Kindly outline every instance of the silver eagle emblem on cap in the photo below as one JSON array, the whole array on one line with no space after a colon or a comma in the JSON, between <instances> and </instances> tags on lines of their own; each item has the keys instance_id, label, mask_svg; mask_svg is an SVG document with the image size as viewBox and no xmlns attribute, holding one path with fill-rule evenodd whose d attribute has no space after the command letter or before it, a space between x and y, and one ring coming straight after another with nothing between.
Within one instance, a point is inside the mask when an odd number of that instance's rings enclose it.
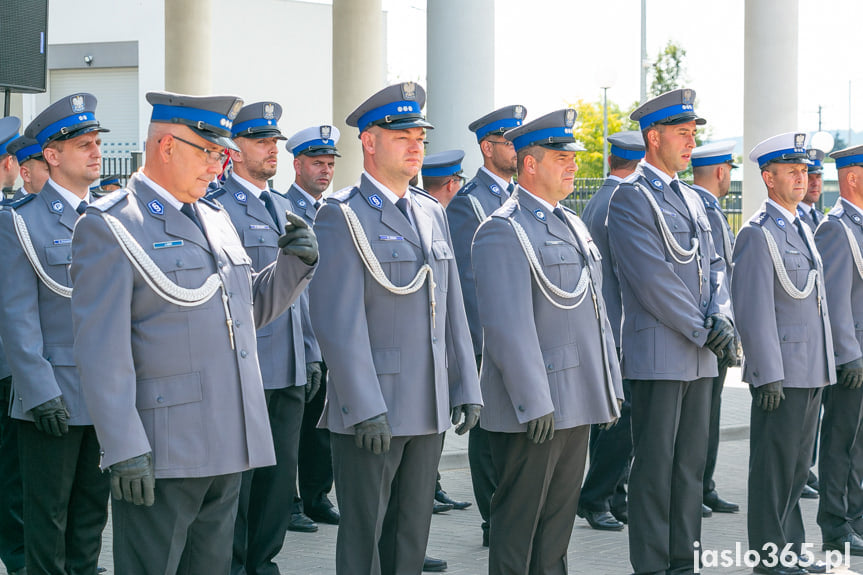
<instances>
[{"instance_id":1,"label":"silver eagle emblem on cap","mask_svg":"<svg viewBox=\"0 0 863 575\"><path fill-rule=\"evenodd\" d=\"M73 113L80 113L84 111L84 96L79 94L71 97L71 105Z\"/></svg>"},{"instance_id":2,"label":"silver eagle emblem on cap","mask_svg":"<svg viewBox=\"0 0 863 575\"><path fill-rule=\"evenodd\" d=\"M416 84L413 82L403 82L401 86L402 95L404 100L414 100L416 97Z\"/></svg>"},{"instance_id":3,"label":"silver eagle emblem on cap","mask_svg":"<svg viewBox=\"0 0 863 575\"><path fill-rule=\"evenodd\" d=\"M804 147L806 135L805 133L796 133L794 136L794 147L797 149L801 149Z\"/></svg>"},{"instance_id":4,"label":"silver eagle emblem on cap","mask_svg":"<svg viewBox=\"0 0 863 575\"><path fill-rule=\"evenodd\" d=\"M691 89L684 89L682 95L682 103L685 104L692 104L693 102L693 90Z\"/></svg>"},{"instance_id":5,"label":"silver eagle emblem on cap","mask_svg":"<svg viewBox=\"0 0 863 575\"><path fill-rule=\"evenodd\" d=\"M332 127L328 125L321 125L320 128L320 137L325 143L330 139Z\"/></svg>"},{"instance_id":6,"label":"silver eagle emblem on cap","mask_svg":"<svg viewBox=\"0 0 863 575\"><path fill-rule=\"evenodd\" d=\"M516 105L513 110L513 115L514 119L520 120L524 119L525 114L525 110L524 106L518 105Z\"/></svg>"},{"instance_id":7,"label":"silver eagle emblem on cap","mask_svg":"<svg viewBox=\"0 0 863 575\"><path fill-rule=\"evenodd\" d=\"M236 118L237 114L239 113L243 106L243 100L237 99L232 106L230 110L227 115L228 119L232 121Z\"/></svg>"},{"instance_id":8,"label":"silver eagle emblem on cap","mask_svg":"<svg viewBox=\"0 0 863 575\"><path fill-rule=\"evenodd\" d=\"M272 103L265 103L263 109L263 119L271 120L275 118L275 105Z\"/></svg>"},{"instance_id":9,"label":"silver eagle emblem on cap","mask_svg":"<svg viewBox=\"0 0 863 575\"><path fill-rule=\"evenodd\" d=\"M565 128L569 128L573 127L576 117L576 109L568 108L565 112Z\"/></svg>"}]
</instances>

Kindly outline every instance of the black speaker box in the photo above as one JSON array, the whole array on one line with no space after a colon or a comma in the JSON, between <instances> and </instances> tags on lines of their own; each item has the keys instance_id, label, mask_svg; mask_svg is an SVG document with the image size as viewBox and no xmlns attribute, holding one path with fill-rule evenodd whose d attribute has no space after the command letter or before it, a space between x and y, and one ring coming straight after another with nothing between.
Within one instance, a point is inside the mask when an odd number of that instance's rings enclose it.
<instances>
[{"instance_id":1,"label":"black speaker box","mask_svg":"<svg viewBox=\"0 0 863 575\"><path fill-rule=\"evenodd\" d=\"M46 67L48 0L0 0L0 89L9 89L14 92L46 92Z\"/></svg>"}]
</instances>

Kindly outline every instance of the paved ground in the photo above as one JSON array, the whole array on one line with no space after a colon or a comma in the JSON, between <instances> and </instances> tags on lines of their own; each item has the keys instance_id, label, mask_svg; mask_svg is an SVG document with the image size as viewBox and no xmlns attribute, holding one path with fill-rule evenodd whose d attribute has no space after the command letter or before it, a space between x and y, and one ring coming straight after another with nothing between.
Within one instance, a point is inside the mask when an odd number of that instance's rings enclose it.
<instances>
[{"instance_id":1,"label":"paved ground","mask_svg":"<svg viewBox=\"0 0 863 575\"><path fill-rule=\"evenodd\" d=\"M749 392L739 381L739 370L731 370L723 397L722 434L716 478L718 488L723 497L741 504L741 513L729 515L716 514L703 522L703 549L734 551L737 542L746 550L746 484L748 457ZM476 507L434 516L428 552L432 556L447 559L449 574L478 575L487 573L487 550L481 546L480 518ZM614 575L630 573L626 532L611 533L592 530L583 519L577 519L570 543L569 572L573 574ZM287 533L284 549L276 560L283 575L330 574L335 572L334 553L337 527L322 525L316 534ZM451 496L457 499L472 500L472 495L466 455L466 439L448 433L442 465L442 483ZM815 522L818 500L802 500L802 506L808 538L818 559L823 559L820 533ZM113 573L110 550L111 534L110 524L105 532L102 564ZM738 574L751 573L751 567L704 568L704 572L710 574ZM863 573L863 558L851 558L850 569L839 567L832 571L838 574ZM0 575L7 574L0 566Z\"/></svg>"}]
</instances>

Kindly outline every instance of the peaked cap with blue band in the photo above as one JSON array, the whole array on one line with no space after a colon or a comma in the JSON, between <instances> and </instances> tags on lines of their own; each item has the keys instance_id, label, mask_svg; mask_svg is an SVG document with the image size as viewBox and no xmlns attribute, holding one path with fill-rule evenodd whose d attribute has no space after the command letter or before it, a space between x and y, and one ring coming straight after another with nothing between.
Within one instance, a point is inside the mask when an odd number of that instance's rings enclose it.
<instances>
[{"instance_id":1,"label":"peaked cap with blue band","mask_svg":"<svg viewBox=\"0 0 863 575\"><path fill-rule=\"evenodd\" d=\"M146 99L153 107L150 122L186 125L199 136L214 144L237 151L237 147L231 140L233 124L243 105L243 100L235 96L194 96L165 92L147 92Z\"/></svg>"},{"instance_id":2,"label":"peaked cap with blue band","mask_svg":"<svg viewBox=\"0 0 863 575\"><path fill-rule=\"evenodd\" d=\"M623 131L608 136L607 140L611 145L610 154L626 160L641 160L645 155L645 146L642 133L638 131Z\"/></svg>"},{"instance_id":3,"label":"peaked cap with blue band","mask_svg":"<svg viewBox=\"0 0 863 575\"><path fill-rule=\"evenodd\" d=\"M20 119L14 116L7 116L9 117L0 118L0 156L14 153L7 149L7 146L15 140L19 138L19 131L21 124Z\"/></svg>"},{"instance_id":4,"label":"peaked cap with blue band","mask_svg":"<svg viewBox=\"0 0 863 575\"><path fill-rule=\"evenodd\" d=\"M275 138L283 140L287 139L281 132L278 126L278 122L282 114L282 108L278 103L265 101L245 105L238 113L233 122L232 133L232 138L242 137L253 138Z\"/></svg>"},{"instance_id":5,"label":"peaked cap with blue band","mask_svg":"<svg viewBox=\"0 0 863 575\"><path fill-rule=\"evenodd\" d=\"M44 160L42 153L42 148L35 139L25 136L21 136L10 141L6 146L7 152L15 155L18 161L19 165L31 159L35 159Z\"/></svg>"},{"instance_id":6,"label":"peaked cap with blue band","mask_svg":"<svg viewBox=\"0 0 863 575\"><path fill-rule=\"evenodd\" d=\"M835 160L836 168L839 169L855 166L863 166L863 144L849 147L830 153L829 156Z\"/></svg>"},{"instance_id":7,"label":"peaked cap with blue band","mask_svg":"<svg viewBox=\"0 0 863 575\"><path fill-rule=\"evenodd\" d=\"M733 151L736 143L732 141L709 142L693 149L691 153L691 163L693 167L697 167L724 164L728 164L733 168L740 167L733 162Z\"/></svg>"},{"instance_id":8,"label":"peaked cap with blue band","mask_svg":"<svg viewBox=\"0 0 863 575\"><path fill-rule=\"evenodd\" d=\"M753 148L749 155L750 160L757 163L762 170L771 163L810 164L806 150L807 134L800 132L788 132L771 137L762 141Z\"/></svg>"},{"instance_id":9,"label":"peaked cap with blue band","mask_svg":"<svg viewBox=\"0 0 863 575\"><path fill-rule=\"evenodd\" d=\"M423 178L430 177L446 177L456 175L462 173L462 168L461 163L465 155L464 151L457 149L453 149L425 156L422 166L421 173Z\"/></svg>"},{"instance_id":10,"label":"peaked cap with blue band","mask_svg":"<svg viewBox=\"0 0 863 575\"><path fill-rule=\"evenodd\" d=\"M809 148L807 151L807 156L811 163L808 168L808 173L815 174L823 174L823 160L826 155L826 152L817 148Z\"/></svg>"},{"instance_id":11,"label":"peaked cap with blue band","mask_svg":"<svg viewBox=\"0 0 863 575\"><path fill-rule=\"evenodd\" d=\"M475 133L479 143L486 137L490 135L497 134L501 135L508 130L522 125L527 112L525 107L521 105L513 105L500 108L472 122L469 126L469 130Z\"/></svg>"},{"instance_id":12,"label":"peaked cap with blue band","mask_svg":"<svg viewBox=\"0 0 863 575\"><path fill-rule=\"evenodd\" d=\"M512 141L516 151L531 146L536 145L555 150L566 151L582 151L586 149L574 139L573 128L577 115L576 109L564 108L547 114L520 126L507 131L504 136L507 140Z\"/></svg>"},{"instance_id":13,"label":"peaked cap with blue band","mask_svg":"<svg viewBox=\"0 0 863 575\"><path fill-rule=\"evenodd\" d=\"M415 82L404 82L389 86L377 92L365 101L346 118L346 124L353 127L358 127L361 133L373 126L396 130L407 129L416 127L432 129L433 125L428 122L421 112L427 97L424 88Z\"/></svg>"},{"instance_id":14,"label":"peaked cap with blue band","mask_svg":"<svg viewBox=\"0 0 863 575\"><path fill-rule=\"evenodd\" d=\"M312 156L329 155L340 156L336 147L340 137L340 132L335 126L329 125L320 125L306 128L296 133L290 137L286 143L286 149L295 156L303 155Z\"/></svg>"},{"instance_id":15,"label":"peaked cap with blue band","mask_svg":"<svg viewBox=\"0 0 863 575\"><path fill-rule=\"evenodd\" d=\"M695 90L687 88L681 88L664 93L648 101L635 110L629 117L634 121L638 121L642 131L654 125L673 125L695 121L698 126L706 123L705 119L699 117L694 110Z\"/></svg>"},{"instance_id":16,"label":"peaked cap with blue band","mask_svg":"<svg viewBox=\"0 0 863 575\"><path fill-rule=\"evenodd\" d=\"M82 92L70 95L60 99L53 103L40 113L25 129L25 136L37 140L40 146L44 147L51 142L71 139L93 131L108 132L109 130L101 127L95 116L97 101L96 97L91 94Z\"/></svg>"}]
</instances>

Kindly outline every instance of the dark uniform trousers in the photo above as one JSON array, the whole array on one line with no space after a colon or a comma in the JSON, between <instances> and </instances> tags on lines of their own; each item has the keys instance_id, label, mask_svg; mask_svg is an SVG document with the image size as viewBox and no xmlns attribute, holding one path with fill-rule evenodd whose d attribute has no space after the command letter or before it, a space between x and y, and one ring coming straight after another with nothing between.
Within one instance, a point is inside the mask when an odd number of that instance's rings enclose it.
<instances>
[{"instance_id":1,"label":"dark uniform trousers","mask_svg":"<svg viewBox=\"0 0 863 575\"><path fill-rule=\"evenodd\" d=\"M707 449L707 457L705 467L703 482L703 490L704 496L711 495L715 490L715 482L713 478L718 455L718 450L720 439L720 428L721 396L727 372L727 367L720 366L718 376L712 379L712 385L709 422L709 433Z\"/></svg>"},{"instance_id":2,"label":"dark uniform trousers","mask_svg":"<svg viewBox=\"0 0 863 575\"><path fill-rule=\"evenodd\" d=\"M854 531L863 530L863 445L863 388L851 390L839 385L826 387L823 393L824 423L822 427L819 463L819 478L821 486L817 519L824 540L836 539Z\"/></svg>"},{"instance_id":3,"label":"dark uniform trousers","mask_svg":"<svg viewBox=\"0 0 863 575\"><path fill-rule=\"evenodd\" d=\"M325 402L328 370L324 361L321 367L323 371L320 388L311 401L305 405L302 421L298 458L298 475L299 495L304 503L305 509L315 509L331 491L333 484L333 472L329 430L325 428L318 428L317 424L323 412Z\"/></svg>"},{"instance_id":4,"label":"dark uniform trousers","mask_svg":"<svg viewBox=\"0 0 863 575\"><path fill-rule=\"evenodd\" d=\"M579 482L572 479L583 477L588 444L589 426L584 425L555 431L553 438L538 445L529 440L526 433L488 432L492 453L500 477L491 504L489 573L496 575L567 575L566 553L573 527L580 491ZM512 528L512 525L537 525L533 540L526 538L523 532Z\"/></svg>"},{"instance_id":5,"label":"dark uniform trousers","mask_svg":"<svg viewBox=\"0 0 863 575\"><path fill-rule=\"evenodd\" d=\"M396 575L421 573L431 521L431 508L427 514L416 512L417 501L431 501L434 496L435 476L440 457L441 434L392 437L389 453L376 455L367 450L356 447L354 435L331 433L336 491L339 500L350 501L352 505L340 505L341 516L336 543L336 572L340 575ZM356 473L356 469L363 469L363 473Z\"/></svg>"},{"instance_id":6,"label":"dark uniform trousers","mask_svg":"<svg viewBox=\"0 0 863 575\"><path fill-rule=\"evenodd\" d=\"M483 521L482 526L483 532L488 533L489 528L490 508L492 496L497 487L498 475L493 465L489 433L478 424L468 432L468 457L473 491L479 512ZM482 355L476 355L477 371L481 365Z\"/></svg>"},{"instance_id":7,"label":"dark uniform trousers","mask_svg":"<svg viewBox=\"0 0 863 575\"><path fill-rule=\"evenodd\" d=\"M18 448L18 421L9 417L12 376L0 379L0 558L9 573L18 570L25 566L23 515L23 490L20 470Z\"/></svg>"},{"instance_id":8,"label":"dark uniform trousers","mask_svg":"<svg viewBox=\"0 0 863 575\"><path fill-rule=\"evenodd\" d=\"M23 484L26 566L29 573L52 575L92 575L96 570L102 542L102 532L107 522L110 487L109 475L100 471L100 448L94 428L90 426L70 426L67 434L57 438L37 430L34 422L18 421L19 457Z\"/></svg>"},{"instance_id":9,"label":"dark uniform trousers","mask_svg":"<svg viewBox=\"0 0 863 575\"><path fill-rule=\"evenodd\" d=\"M621 408L621 414L616 424L609 429L601 429L600 425L591 425L589 450L590 456L590 465L581 492L579 508L591 512L614 511L623 511L627 510L623 486L632 455L631 414L631 382L625 378L622 383L625 398Z\"/></svg>"},{"instance_id":10,"label":"dark uniform trousers","mask_svg":"<svg viewBox=\"0 0 863 575\"><path fill-rule=\"evenodd\" d=\"M702 484L707 448L711 385L711 378L702 378L689 382L657 380L632 380L631 385L631 410L634 453L629 483L629 529L630 559L636 573L660 573L693 570L693 542L700 539L701 527Z\"/></svg>"},{"instance_id":11,"label":"dark uniform trousers","mask_svg":"<svg viewBox=\"0 0 863 575\"><path fill-rule=\"evenodd\" d=\"M761 552L766 543L777 545L779 554L787 543L792 543L795 552L799 552L805 536L799 502L799 498L806 483L823 388L784 388L785 398L773 412L766 412L752 402L751 409L750 454L748 489L748 517L749 549Z\"/></svg>"},{"instance_id":12,"label":"dark uniform trousers","mask_svg":"<svg viewBox=\"0 0 863 575\"><path fill-rule=\"evenodd\" d=\"M135 505L124 500L112 499L115 574L121 575L163 575L167 574L194 575L227 574L231 567L231 549L222 543L230 540L234 527L242 473L233 473L219 476L195 478L157 479L155 489L155 504L150 507ZM88 574L95 572L95 567Z\"/></svg>"},{"instance_id":13,"label":"dark uniform trousers","mask_svg":"<svg viewBox=\"0 0 863 575\"><path fill-rule=\"evenodd\" d=\"M290 519L289 509L292 503L298 459L297 447L304 406L305 391L303 385L278 389L265 389L265 395L277 461L277 465L243 471L237 514L237 525L234 531L231 573L235 575L278 575L279 569L273 560L281 549Z\"/></svg>"}]
</instances>

